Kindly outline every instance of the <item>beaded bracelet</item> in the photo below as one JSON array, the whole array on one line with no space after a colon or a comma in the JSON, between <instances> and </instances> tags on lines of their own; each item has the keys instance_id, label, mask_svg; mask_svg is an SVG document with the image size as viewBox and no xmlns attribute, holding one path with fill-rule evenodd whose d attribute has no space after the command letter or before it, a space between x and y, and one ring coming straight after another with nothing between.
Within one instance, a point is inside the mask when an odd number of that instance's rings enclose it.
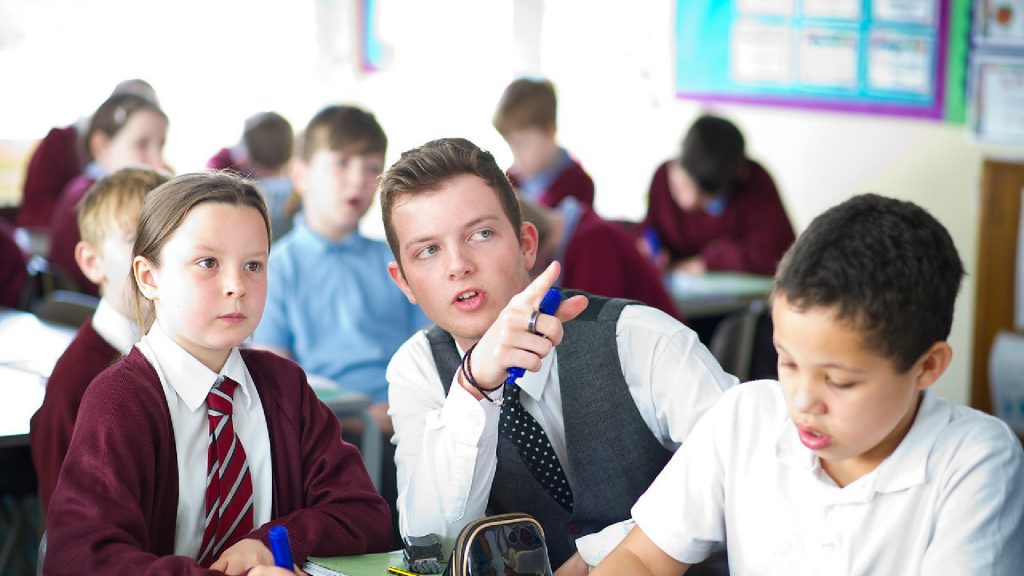
<instances>
[{"instance_id":1,"label":"beaded bracelet","mask_svg":"<svg viewBox=\"0 0 1024 576\"><path fill-rule=\"evenodd\" d=\"M495 403L495 400L490 397L489 393L501 389L504 385L504 383L492 388L485 388L478 384L473 376L470 361L472 352L477 344L473 344L466 352L461 361L460 370L463 376L470 385L481 393L486 400L491 403Z\"/></svg>"}]
</instances>

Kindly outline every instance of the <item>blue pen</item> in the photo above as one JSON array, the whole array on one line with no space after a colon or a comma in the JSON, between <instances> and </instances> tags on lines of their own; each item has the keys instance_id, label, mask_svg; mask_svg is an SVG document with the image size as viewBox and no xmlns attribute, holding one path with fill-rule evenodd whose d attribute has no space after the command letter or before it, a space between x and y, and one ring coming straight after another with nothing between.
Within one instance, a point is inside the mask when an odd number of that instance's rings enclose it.
<instances>
[{"instance_id":1,"label":"blue pen","mask_svg":"<svg viewBox=\"0 0 1024 576\"><path fill-rule=\"evenodd\" d=\"M556 288L549 288L542 300L539 307L539 311L544 314L551 315L555 314L562 300L562 293ZM517 379L521 377L525 374L525 369L520 367L509 367L507 370L508 376L504 384L515 384Z\"/></svg>"},{"instance_id":2,"label":"blue pen","mask_svg":"<svg viewBox=\"0 0 1024 576\"><path fill-rule=\"evenodd\" d=\"M661 243L657 232L653 227L644 228L643 235L643 239L647 244L650 251L652 260L656 260L661 248Z\"/></svg>"},{"instance_id":3,"label":"blue pen","mask_svg":"<svg viewBox=\"0 0 1024 576\"><path fill-rule=\"evenodd\" d=\"M284 526L279 525L271 528L269 532L269 538L274 559L276 566L292 571L294 570L294 564L289 540L287 530Z\"/></svg>"}]
</instances>

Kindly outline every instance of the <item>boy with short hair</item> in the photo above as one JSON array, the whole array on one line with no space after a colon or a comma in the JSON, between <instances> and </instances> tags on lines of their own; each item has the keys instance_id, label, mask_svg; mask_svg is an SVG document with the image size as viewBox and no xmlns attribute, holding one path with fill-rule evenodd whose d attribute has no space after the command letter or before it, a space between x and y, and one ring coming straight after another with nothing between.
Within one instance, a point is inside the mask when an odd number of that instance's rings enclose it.
<instances>
[{"instance_id":1,"label":"boy with short hair","mask_svg":"<svg viewBox=\"0 0 1024 576\"><path fill-rule=\"evenodd\" d=\"M565 197L574 197L586 206L592 206L594 198L594 183L582 167L557 141L557 103L554 85L549 80L521 78L511 83L503 92L492 121L494 126L508 144L514 157L514 163L507 173L512 183L527 199L549 207L557 206Z\"/></svg>"},{"instance_id":2,"label":"boy with short hair","mask_svg":"<svg viewBox=\"0 0 1024 576\"><path fill-rule=\"evenodd\" d=\"M689 439L632 510L637 527L593 574L679 574L706 556L713 543L727 541L732 574L797 573L869 574L1019 574L1024 560L1024 457L1018 440L1003 422L970 408L955 405L926 391L945 372L953 353L947 341L963 267L950 235L938 221L913 203L864 194L836 206L815 219L780 263L772 299L780 382L750 382L727 392L697 425Z\"/></svg>"},{"instance_id":3,"label":"boy with short hair","mask_svg":"<svg viewBox=\"0 0 1024 576\"><path fill-rule=\"evenodd\" d=\"M75 259L83 274L100 288L101 298L94 315L80 327L75 337L55 365L47 384L43 403L31 420L31 447L39 485L39 494L44 513L47 509L69 446L79 406L86 389L94 377L129 352L140 336L138 326L130 315L131 273L131 255L144 196L168 180L166 175L144 168L125 168L101 179L89 189L78 205L78 224L82 238L75 247Z\"/></svg>"},{"instance_id":4,"label":"boy with short hair","mask_svg":"<svg viewBox=\"0 0 1024 576\"><path fill-rule=\"evenodd\" d=\"M628 530L629 509L677 449L701 415L737 380L722 370L691 330L663 312L638 303L570 292L553 315L539 313L541 299L560 273L557 261L531 282L530 270L537 256L537 229L522 219L517 195L491 155L463 138L433 141L406 153L383 175L380 190L385 231L396 260L388 266L395 283L438 325L409 338L388 365L390 413L394 422L401 530L404 536L438 535L448 552L462 527L485 514L518 511L533 514L544 526L551 564L563 575L583 574L613 548ZM514 385L503 386L510 366L529 371Z\"/></svg>"},{"instance_id":5,"label":"boy with short hair","mask_svg":"<svg viewBox=\"0 0 1024 576\"><path fill-rule=\"evenodd\" d=\"M389 279L386 267L392 256L386 244L360 235L357 224L370 207L385 160L387 138L373 114L353 106L328 106L316 114L306 126L293 167L292 181L303 200L303 211L296 216L294 228L273 247L268 265L269 283L265 312L253 338L255 344L297 361L306 372L328 378L342 388L367 393L375 403L370 409L386 438L392 432L387 410L387 384L384 371L392 355L411 334L428 323L417 307L409 303Z\"/></svg>"}]
</instances>

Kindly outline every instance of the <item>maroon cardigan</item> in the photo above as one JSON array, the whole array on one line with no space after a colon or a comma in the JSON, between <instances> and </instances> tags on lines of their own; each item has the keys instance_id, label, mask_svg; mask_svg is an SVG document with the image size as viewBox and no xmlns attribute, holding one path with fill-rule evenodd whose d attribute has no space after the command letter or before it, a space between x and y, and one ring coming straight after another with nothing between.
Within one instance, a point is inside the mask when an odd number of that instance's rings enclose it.
<instances>
[{"instance_id":1,"label":"maroon cardigan","mask_svg":"<svg viewBox=\"0 0 1024 576\"><path fill-rule=\"evenodd\" d=\"M46 574L219 574L199 566L195 559L173 555L178 489L178 475L173 431L166 400L156 371L136 347L129 355L94 379L83 400L72 442L47 516L48 551L44 566ZM339 422L335 415L317 398L297 364L264 351L242 349L242 355L258 391L265 412L273 465L272 521L247 535L268 544L270 524L287 526L295 560L300 566L308 556L352 555L388 550L391 536L391 518L386 502L376 493L356 448L342 441Z\"/></svg>"},{"instance_id":2,"label":"maroon cardigan","mask_svg":"<svg viewBox=\"0 0 1024 576\"><path fill-rule=\"evenodd\" d=\"M567 247L562 263L562 273L559 284L564 287L576 289L602 296L634 299L661 310L675 317L680 317L659 273L652 263L641 256L631 235L619 225L603 219L591 209L584 208Z\"/></svg>"},{"instance_id":3,"label":"maroon cardigan","mask_svg":"<svg viewBox=\"0 0 1024 576\"><path fill-rule=\"evenodd\" d=\"M573 159L570 165L560 173L538 199L539 204L550 207L556 207L565 197L570 196L577 198L582 205L593 206L595 186L593 181L577 161ZM513 186L518 188L520 184L520 177L510 171L508 176Z\"/></svg>"},{"instance_id":4,"label":"maroon cardigan","mask_svg":"<svg viewBox=\"0 0 1024 576\"><path fill-rule=\"evenodd\" d=\"M0 306L15 308L20 305L21 294L28 276L25 255L14 239L14 230L6 220L0 220Z\"/></svg>"},{"instance_id":5,"label":"maroon cardigan","mask_svg":"<svg viewBox=\"0 0 1024 576\"><path fill-rule=\"evenodd\" d=\"M39 495L44 515L47 510L71 439L77 414L87 387L94 378L121 357L120 353L103 339L94 329L91 318L85 321L68 347L58 360L48 381L42 405L31 419L30 432L32 456L38 479Z\"/></svg>"},{"instance_id":6,"label":"maroon cardigan","mask_svg":"<svg viewBox=\"0 0 1024 576\"><path fill-rule=\"evenodd\" d=\"M77 205L95 181L88 177L81 175L71 181L63 191L55 208L50 226L50 245L48 260L70 275L77 283L81 292L95 296L99 296L98 287L88 280L75 261L75 248L81 237L77 219Z\"/></svg>"},{"instance_id":7,"label":"maroon cardigan","mask_svg":"<svg viewBox=\"0 0 1024 576\"><path fill-rule=\"evenodd\" d=\"M756 162L748 160L750 171L748 178L735 186L729 197L725 212L720 216L711 216L702 211L684 212L675 203L671 196L667 179L668 162L661 165L656 172L650 185L648 210L644 225L655 229L672 262L682 260L698 254L704 258L708 270L730 270L770 276L774 275L777 264L796 237L771 176Z\"/></svg>"},{"instance_id":8,"label":"maroon cardigan","mask_svg":"<svg viewBox=\"0 0 1024 576\"><path fill-rule=\"evenodd\" d=\"M32 155L26 170L22 199L18 212L16 223L18 227L34 227L45 228L50 225L53 212L63 189L73 178L81 173L83 168L78 145L78 132L74 125L61 128L53 128L39 143Z\"/></svg>"}]
</instances>

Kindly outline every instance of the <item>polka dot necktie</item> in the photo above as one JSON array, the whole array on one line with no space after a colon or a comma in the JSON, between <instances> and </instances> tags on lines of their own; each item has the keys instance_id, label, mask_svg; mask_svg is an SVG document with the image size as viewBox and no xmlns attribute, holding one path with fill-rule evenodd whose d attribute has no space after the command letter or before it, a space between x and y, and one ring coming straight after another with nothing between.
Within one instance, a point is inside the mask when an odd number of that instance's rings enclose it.
<instances>
[{"instance_id":1,"label":"polka dot necktie","mask_svg":"<svg viewBox=\"0 0 1024 576\"><path fill-rule=\"evenodd\" d=\"M505 386L504 398L501 409L500 426L501 433L513 442L532 475L559 505L571 512L573 508L573 497L563 469L554 451L549 438L534 417L525 410L520 402L520 386L513 384Z\"/></svg>"},{"instance_id":2,"label":"polka dot necktie","mask_svg":"<svg viewBox=\"0 0 1024 576\"><path fill-rule=\"evenodd\" d=\"M254 519L253 506L253 488L244 449L233 428L233 396L237 383L225 377L214 386L207 397L209 424L208 471L205 499L205 512L204 531L198 560L202 566L207 567L219 556L220 552L232 545L253 530Z\"/></svg>"}]
</instances>

